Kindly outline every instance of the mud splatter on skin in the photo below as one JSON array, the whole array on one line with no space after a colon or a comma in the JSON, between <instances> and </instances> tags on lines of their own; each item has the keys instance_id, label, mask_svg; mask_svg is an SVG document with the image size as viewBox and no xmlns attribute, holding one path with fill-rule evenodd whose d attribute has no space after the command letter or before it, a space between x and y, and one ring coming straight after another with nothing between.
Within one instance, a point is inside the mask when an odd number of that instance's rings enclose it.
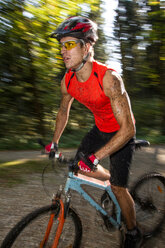
<instances>
[{"instance_id":1,"label":"mud splatter on skin","mask_svg":"<svg viewBox=\"0 0 165 248\"><path fill-rule=\"evenodd\" d=\"M105 94L105 95L109 97L114 115L117 121L120 126L120 129L108 143L95 154L98 159L101 159L107 156L112 154L121 148L133 137L135 133L135 129L131 107L129 98L124 86L124 84L122 78L115 72L107 71L104 77L103 82L103 86Z\"/></svg>"}]
</instances>

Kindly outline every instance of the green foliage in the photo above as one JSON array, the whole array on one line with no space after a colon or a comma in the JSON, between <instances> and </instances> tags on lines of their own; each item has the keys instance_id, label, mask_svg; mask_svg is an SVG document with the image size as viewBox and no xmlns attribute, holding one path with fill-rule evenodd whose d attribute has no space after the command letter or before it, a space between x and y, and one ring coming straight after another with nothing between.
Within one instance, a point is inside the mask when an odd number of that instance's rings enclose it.
<instances>
[{"instance_id":1,"label":"green foliage","mask_svg":"<svg viewBox=\"0 0 165 248\"><path fill-rule=\"evenodd\" d=\"M165 76L165 59L164 61L165 53L165 39L164 41L165 29L163 28L165 21L164 10L161 1L137 1L119 0L119 7L117 11L115 34L120 42L120 49L122 57L123 75L127 90L131 98L134 114L136 119L137 133L138 134L144 137L150 137L157 142L157 140L163 141L165 133L165 113L164 108L165 90L164 86Z\"/></svg>"},{"instance_id":2,"label":"green foliage","mask_svg":"<svg viewBox=\"0 0 165 248\"><path fill-rule=\"evenodd\" d=\"M65 19L70 16L77 15L92 17L101 24L103 21L100 16L101 13L100 6L101 1L87 0L88 1L76 0L71 0L67 1L63 0L44 0L30 1L10 0L12 1L2 0L0 4L1 20L0 25L0 45L0 60L3 62L0 70L1 77L0 86L0 149L10 148L29 147L33 143L35 148L34 140L39 136L48 137L53 134L54 122L59 107L60 97L60 82L64 74L65 70L60 54L58 42L49 38L52 31ZM75 124L81 127L85 125L83 120L78 113L80 108L76 103L73 107L74 110L71 116L71 120L68 127L70 130ZM104 48L101 42L97 45L97 50L96 55L101 54L102 61L107 60L102 56ZM104 36L102 32L102 40ZM89 112L85 109L85 113Z\"/></svg>"},{"instance_id":3,"label":"green foliage","mask_svg":"<svg viewBox=\"0 0 165 248\"><path fill-rule=\"evenodd\" d=\"M0 72L0 149L14 149L39 148L35 140L41 135L47 141L51 140L60 100L60 82L65 72L64 64L60 55L58 41L50 39L50 34L57 26L60 23L69 16L78 15L86 16L97 22L99 26L99 39L95 47L95 59L105 63L108 58L106 51L106 40L107 34L103 33L102 0L55 0L39 0L33 1L9 0L0 1L0 59L1 63ZM165 113L164 109L165 89L164 85L165 77L165 39L164 41L165 30L163 27L165 19L163 7L161 1L136 1L119 0L119 5L115 25L115 39L118 40L120 47L115 52L121 51L121 61L123 68L123 77L129 94L131 98L132 103L137 125L137 131L138 135L151 137L164 142L165 130ZM82 136L93 124L93 116L85 107L75 101L72 107L69 122L61 141L63 146L74 146L78 144Z\"/></svg>"}]
</instances>

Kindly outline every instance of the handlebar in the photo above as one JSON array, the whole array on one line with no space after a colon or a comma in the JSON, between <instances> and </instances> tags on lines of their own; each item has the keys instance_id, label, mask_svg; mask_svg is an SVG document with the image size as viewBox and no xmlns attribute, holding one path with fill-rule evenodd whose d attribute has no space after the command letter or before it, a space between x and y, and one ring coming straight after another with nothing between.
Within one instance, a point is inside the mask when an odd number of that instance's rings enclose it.
<instances>
[{"instance_id":1,"label":"handlebar","mask_svg":"<svg viewBox=\"0 0 165 248\"><path fill-rule=\"evenodd\" d=\"M69 168L69 170L74 171L75 171L76 163L73 163L73 158L72 160L70 159L71 160L66 160L64 156L61 152L54 152L56 151L46 152L44 150L43 154L47 154L48 155L50 160L52 160L52 164L53 163L55 158L57 160L61 163L67 163ZM45 150L45 146L46 146L44 142L43 143L42 139L38 139L38 144L42 146Z\"/></svg>"},{"instance_id":2,"label":"handlebar","mask_svg":"<svg viewBox=\"0 0 165 248\"><path fill-rule=\"evenodd\" d=\"M56 173L57 172L56 169L57 167L61 168L60 163L65 164L67 164L69 172L75 173L76 175L79 169L78 164L78 160L77 162L72 159L68 160L65 159L61 152L55 152L54 150L54 156L52 157L50 157L50 153L45 150L45 145L41 138L37 140L39 141L37 141L40 146L44 148L44 150L43 154L49 155L48 156L51 162L46 163L42 173L42 182L43 188L47 195L49 195L51 198L51 195L49 191L49 188L47 188L46 178L46 173L47 169L49 173L49 169L51 169L53 173L52 174L52 175Z\"/></svg>"},{"instance_id":3,"label":"handlebar","mask_svg":"<svg viewBox=\"0 0 165 248\"><path fill-rule=\"evenodd\" d=\"M50 160L52 160L52 164L54 168L54 159L56 159L61 163L67 163L69 171L71 171L75 173L76 175L79 170L79 168L78 163L80 159L84 161L85 162L86 162L86 158L84 154L81 152L80 151L79 158L78 160L72 160L74 159L67 160L65 159L63 154L60 152L55 152L54 150L49 152L43 152L48 155ZM46 146L42 140L43 139L38 139L38 144L40 144L45 150L45 146ZM93 171L97 169L95 168L94 167L93 163L89 164L90 161L88 161L89 166Z\"/></svg>"},{"instance_id":4,"label":"handlebar","mask_svg":"<svg viewBox=\"0 0 165 248\"><path fill-rule=\"evenodd\" d=\"M38 144L42 146L44 149L45 147L46 146L40 138L38 140Z\"/></svg>"},{"instance_id":5,"label":"handlebar","mask_svg":"<svg viewBox=\"0 0 165 248\"><path fill-rule=\"evenodd\" d=\"M61 152L58 152L52 151L48 153L44 152L46 154L48 154L50 159L51 159L55 158L60 160L61 161L65 160L64 159L64 157ZM42 140L43 139L38 139L38 144L41 145L45 150L45 146L46 146Z\"/></svg>"}]
</instances>

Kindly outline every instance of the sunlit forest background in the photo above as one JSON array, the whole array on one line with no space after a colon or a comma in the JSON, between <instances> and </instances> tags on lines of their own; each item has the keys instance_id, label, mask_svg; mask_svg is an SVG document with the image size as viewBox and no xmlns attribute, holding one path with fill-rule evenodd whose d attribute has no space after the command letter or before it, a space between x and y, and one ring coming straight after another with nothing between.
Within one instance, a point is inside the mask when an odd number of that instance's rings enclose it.
<instances>
[{"instance_id":1,"label":"sunlit forest background","mask_svg":"<svg viewBox=\"0 0 165 248\"><path fill-rule=\"evenodd\" d=\"M80 15L88 17L97 22L99 28L98 32L99 36L99 40L95 46L95 59L107 64L112 55L121 63L121 73L129 95L131 100L132 106L136 121L137 137L147 139L153 143L165 143L165 27L165 6L164 1L148 0L118 0L118 4L114 20L114 28L113 33L109 33L109 28L105 29L106 22L103 13L109 9L105 9L105 1L110 9L112 0L1 0L0 5L0 111L0 149L22 149L37 148L37 140L40 136L47 142L51 141L60 100L60 82L65 72L64 65L60 55L58 42L50 37L51 32L56 29L57 25L69 16ZM70 147L77 146L81 138L92 125L94 121L92 115L85 107L74 101L71 111L69 122L59 144L64 147ZM114 46L113 53L107 48Z\"/></svg>"}]
</instances>

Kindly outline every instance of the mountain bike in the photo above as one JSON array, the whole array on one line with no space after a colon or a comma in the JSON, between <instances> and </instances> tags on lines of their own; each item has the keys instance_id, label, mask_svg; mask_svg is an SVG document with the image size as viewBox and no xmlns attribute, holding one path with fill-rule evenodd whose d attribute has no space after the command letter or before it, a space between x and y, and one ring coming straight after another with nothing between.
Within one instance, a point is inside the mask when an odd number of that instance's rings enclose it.
<instances>
[{"instance_id":1,"label":"mountain bike","mask_svg":"<svg viewBox=\"0 0 165 248\"><path fill-rule=\"evenodd\" d=\"M82 233L82 223L78 214L71 205L71 192L72 190L77 192L98 211L104 223L107 230L111 231L113 226L120 231L121 235L123 241L123 220L120 207L116 198L112 191L109 180L105 181L85 176L76 171L74 163L68 163L68 173L66 183L64 188L60 185L59 189L55 195L53 195L52 202L51 204L38 209L28 214L15 225L7 235L2 243L1 248L36 247L45 248L43 247L60 248L77 248L81 247ZM159 231L164 221L165 215L165 177L155 171L150 173L146 174L136 181L131 188L130 191L135 203L137 219L137 223L142 231L144 240L150 237ZM103 190L103 193L99 203L92 198L87 191L84 190L84 184L94 188ZM150 145L148 141L142 140L136 140L135 143L136 148ZM56 158L51 160L54 167L57 161L61 160L61 156L56 153Z\"/></svg>"}]
</instances>

